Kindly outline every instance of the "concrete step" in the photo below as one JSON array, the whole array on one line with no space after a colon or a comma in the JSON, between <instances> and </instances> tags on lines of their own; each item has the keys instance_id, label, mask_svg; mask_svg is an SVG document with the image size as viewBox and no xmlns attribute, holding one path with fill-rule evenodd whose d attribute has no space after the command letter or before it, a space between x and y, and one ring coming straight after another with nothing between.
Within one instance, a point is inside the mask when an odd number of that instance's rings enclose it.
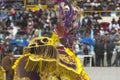
<instances>
[{"instance_id":1,"label":"concrete step","mask_svg":"<svg viewBox=\"0 0 120 80\"><path fill-rule=\"evenodd\" d=\"M120 80L120 67L84 67L85 71L87 72L89 77L90 77L91 80Z\"/></svg>"}]
</instances>

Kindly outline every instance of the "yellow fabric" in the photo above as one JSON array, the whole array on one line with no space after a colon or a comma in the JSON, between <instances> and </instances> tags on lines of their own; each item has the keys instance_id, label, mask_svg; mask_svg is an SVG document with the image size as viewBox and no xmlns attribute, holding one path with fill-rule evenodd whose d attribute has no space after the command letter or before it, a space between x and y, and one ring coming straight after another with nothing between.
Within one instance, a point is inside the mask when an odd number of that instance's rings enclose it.
<instances>
[{"instance_id":1,"label":"yellow fabric","mask_svg":"<svg viewBox=\"0 0 120 80\"><path fill-rule=\"evenodd\" d=\"M63 64L59 62L58 63L57 71L58 69L57 74L57 75L61 75L61 78L64 78L62 80L65 78L67 79L65 80L90 80L87 74L84 69L83 70L82 64L77 56L68 48L66 48L65 51L68 55L69 56L66 55L67 56L62 55L64 56L61 56L62 54L58 57L61 58L60 61L61 59L68 64L74 65L73 64L77 67L76 68L72 68Z\"/></svg>"},{"instance_id":2,"label":"yellow fabric","mask_svg":"<svg viewBox=\"0 0 120 80\"><path fill-rule=\"evenodd\" d=\"M58 36L53 32L52 34L51 41L51 45L58 46L60 44Z\"/></svg>"},{"instance_id":3,"label":"yellow fabric","mask_svg":"<svg viewBox=\"0 0 120 80\"><path fill-rule=\"evenodd\" d=\"M76 53L74 53L68 48L67 47L65 51L68 53L66 54L69 54L73 59L74 57L74 59L76 62L77 67L76 71L79 75L82 70L82 64L79 59L75 54Z\"/></svg>"},{"instance_id":4,"label":"yellow fabric","mask_svg":"<svg viewBox=\"0 0 120 80\"><path fill-rule=\"evenodd\" d=\"M32 47L28 47L24 48L24 49L23 53L27 53L36 54L42 56L44 58L57 58L58 51L57 50L54 46L50 45L41 45L43 46Z\"/></svg>"},{"instance_id":5,"label":"yellow fabric","mask_svg":"<svg viewBox=\"0 0 120 80\"><path fill-rule=\"evenodd\" d=\"M36 40L40 40L43 44L44 43L44 45L49 45L58 46L60 44L58 36L57 36L53 31L52 36L51 38L45 37L37 37L30 41L29 45L27 46L30 47L30 45L35 44L35 46L41 46L37 44L36 41ZM44 38L48 39L48 42L44 42L43 40L44 39L46 39Z\"/></svg>"},{"instance_id":6,"label":"yellow fabric","mask_svg":"<svg viewBox=\"0 0 120 80\"><path fill-rule=\"evenodd\" d=\"M57 46L59 42L59 40L57 36L53 32L52 38L43 37L36 38L31 41L30 42L29 46L24 49L24 54L19 58L17 60L12 68L15 70L15 74L16 72L16 70L20 61L21 61L21 59L27 56L28 56L28 58L25 66L24 69L29 72L33 71L38 72L40 72L39 76L40 76L42 80L58 80L58 76L61 80L90 80L87 74L84 69L83 70L82 64L77 56L68 48L65 49L65 51L63 51L63 54L56 49L55 46L57 47ZM37 41L40 41L41 44L37 43ZM47 40L48 41L44 41L44 38ZM55 44L57 43L57 45L53 45ZM31 54L31 50L33 50L32 52Z\"/></svg>"},{"instance_id":7,"label":"yellow fabric","mask_svg":"<svg viewBox=\"0 0 120 80\"><path fill-rule=\"evenodd\" d=\"M24 77L26 78L19 78L16 74L14 77L14 80L29 80L31 79Z\"/></svg>"},{"instance_id":8,"label":"yellow fabric","mask_svg":"<svg viewBox=\"0 0 120 80\"><path fill-rule=\"evenodd\" d=\"M4 80L4 77L5 71L0 65L0 80Z\"/></svg>"},{"instance_id":9,"label":"yellow fabric","mask_svg":"<svg viewBox=\"0 0 120 80\"><path fill-rule=\"evenodd\" d=\"M28 53L28 54L21 55L15 62L13 66L12 67L13 70L14 68L14 72L16 76L16 68L17 68L20 61L23 57L33 55L31 54Z\"/></svg>"},{"instance_id":10,"label":"yellow fabric","mask_svg":"<svg viewBox=\"0 0 120 80\"><path fill-rule=\"evenodd\" d=\"M45 37L37 37L33 39L29 42L28 48L29 46L30 48L32 44L35 44L34 48L35 47L42 46L38 44L37 43L36 41L39 41L45 45L51 45L51 41L52 43L51 38ZM43 39L46 39L44 38L48 39L48 42L44 42Z\"/></svg>"},{"instance_id":11,"label":"yellow fabric","mask_svg":"<svg viewBox=\"0 0 120 80\"><path fill-rule=\"evenodd\" d=\"M55 71L56 67L56 60L54 59L44 59L41 57L37 55L33 55L29 56L29 58L26 64L25 69L28 71L34 71L39 72L52 73Z\"/></svg>"}]
</instances>

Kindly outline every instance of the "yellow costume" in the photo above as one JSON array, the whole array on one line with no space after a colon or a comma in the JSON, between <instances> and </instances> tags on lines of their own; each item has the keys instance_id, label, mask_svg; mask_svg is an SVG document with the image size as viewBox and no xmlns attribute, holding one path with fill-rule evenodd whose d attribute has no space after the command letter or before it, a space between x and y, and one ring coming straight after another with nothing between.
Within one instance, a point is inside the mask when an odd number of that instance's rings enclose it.
<instances>
[{"instance_id":1,"label":"yellow costume","mask_svg":"<svg viewBox=\"0 0 120 80\"><path fill-rule=\"evenodd\" d=\"M4 80L5 75L5 71L0 65L0 80Z\"/></svg>"},{"instance_id":2,"label":"yellow costume","mask_svg":"<svg viewBox=\"0 0 120 80\"><path fill-rule=\"evenodd\" d=\"M64 48L62 45L63 49L59 49L56 47L58 47L60 43L59 40L55 34L53 32L53 36L51 38L45 37L41 37L33 39L29 44L29 46L25 48L23 52L24 52L22 56L16 61L13 67L13 70L14 68L16 74L20 77L28 77L32 80L36 80L34 79L29 76L35 73L37 75L39 75L39 80L90 80L88 76L84 70L80 61L78 57L68 48ZM29 75L27 75L28 73ZM34 75L33 77L35 77Z\"/></svg>"}]
</instances>

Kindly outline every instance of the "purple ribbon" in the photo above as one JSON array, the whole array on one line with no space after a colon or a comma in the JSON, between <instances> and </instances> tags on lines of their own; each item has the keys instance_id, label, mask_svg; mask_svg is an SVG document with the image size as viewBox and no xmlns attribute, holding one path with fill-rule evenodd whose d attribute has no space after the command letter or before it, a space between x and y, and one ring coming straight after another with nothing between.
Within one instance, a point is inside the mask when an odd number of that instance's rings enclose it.
<instances>
[{"instance_id":1,"label":"purple ribbon","mask_svg":"<svg viewBox=\"0 0 120 80\"><path fill-rule=\"evenodd\" d=\"M0 1L2 2L0 5L0 7L4 5L4 0Z\"/></svg>"},{"instance_id":2,"label":"purple ribbon","mask_svg":"<svg viewBox=\"0 0 120 80\"><path fill-rule=\"evenodd\" d=\"M71 39L69 31L71 30L73 26L72 25L73 20L73 16L76 14L72 6L72 5L69 0L59 0L58 2L59 8L60 18L62 16L64 16L64 25L66 32L67 32L66 35L63 36L63 39L65 39L65 44L62 45L69 47L72 45L72 44L74 40L75 39ZM67 7L68 5L69 9L68 11L64 11L61 3L64 2ZM62 18L63 18L63 17L62 17Z\"/></svg>"},{"instance_id":3,"label":"purple ribbon","mask_svg":"<svg viewBox=\"0 0 120 80\"><path fill-rule=\"evenodd\" d=\"M70 4L69 0L59 0L59 2L58 2L60 14L65 17L64 24L66 30L70 28L70 25L67 23L72 23L72 19L75 14L75 12L72 7L71 2ZM66 5L71 9L68 11L64 11L61 4L63 2L65 2L65 6Z\"/></svg>"}]
</instances>

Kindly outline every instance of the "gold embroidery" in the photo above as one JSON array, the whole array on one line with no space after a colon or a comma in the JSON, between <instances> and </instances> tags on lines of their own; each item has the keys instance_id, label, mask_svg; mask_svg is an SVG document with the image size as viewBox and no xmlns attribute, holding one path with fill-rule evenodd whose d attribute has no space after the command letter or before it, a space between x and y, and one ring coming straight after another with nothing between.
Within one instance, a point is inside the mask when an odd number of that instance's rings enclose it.
<instances>
[{"instance_id":1,"label":"gold embroidery","mask_svg":"<svg viewBox=\"0 0 120 80\"><path fill-rule=\"evenodd\" d=\"M76 62L74 59L67 55L59 54L59 59L63 61L68 64L75 64Z\"/></svg>"}]
</instances>

